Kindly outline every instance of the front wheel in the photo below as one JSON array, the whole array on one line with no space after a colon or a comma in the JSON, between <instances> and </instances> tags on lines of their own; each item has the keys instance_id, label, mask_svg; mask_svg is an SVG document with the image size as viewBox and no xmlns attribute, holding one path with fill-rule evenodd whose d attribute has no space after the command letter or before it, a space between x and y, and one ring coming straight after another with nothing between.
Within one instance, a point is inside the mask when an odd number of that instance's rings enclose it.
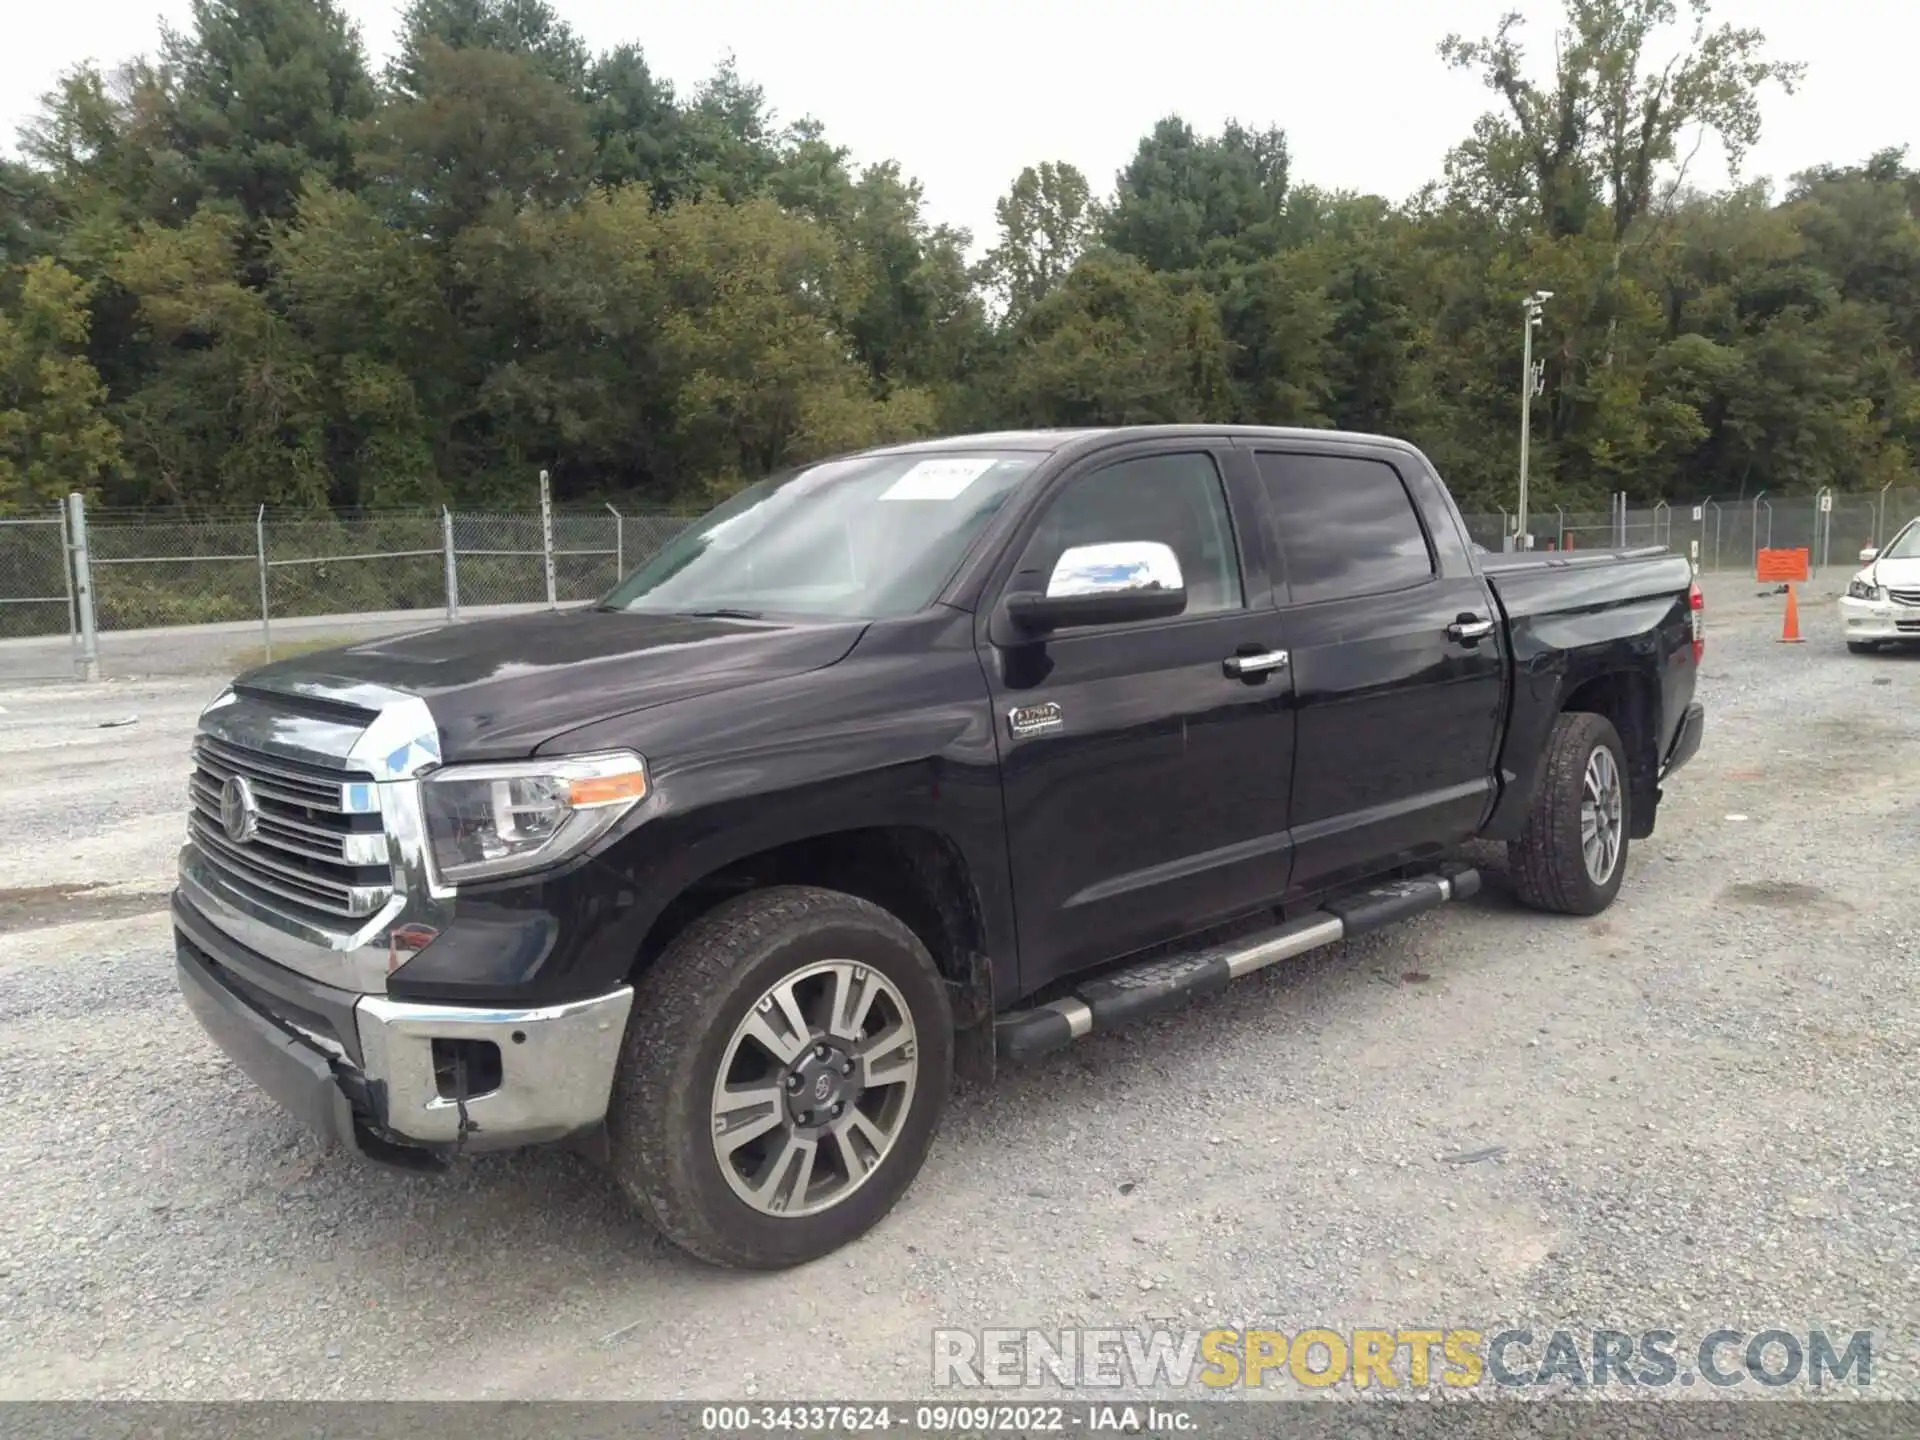
<instances>
[{"instance_id":1,"label":"front wheel","mask_svg":"<svg viewBox=\"0 0 1920 1440\"><path fill-rule=\"evenodd\" d=\"M1521 901L1534 909L1590 916L1610 906L1622 883L1628 850L1630 800L1623 747L1613 724L1602 715L1573 711L1559 716L1549 739L1542 776L1522 838L1509 846L1509 871Z\"/></svg>"},{"instance_id":2,"label":"front wheel","mask_svg":"<svg viewBox=\"0 0 1920 1440\"><path fill-rule=\"evenodd\" d=\"M609 1151L618 1183L670 1240L705 1260L738 1268L781 1269L823 1256L872 1228L904 1194L924 1162L951 1086L952 1022L945 984L919 938L892 915L856 897L821 889L780 886L724 903L689 926L640 980L608 1111Z\"/></svg>"}]
</instances>

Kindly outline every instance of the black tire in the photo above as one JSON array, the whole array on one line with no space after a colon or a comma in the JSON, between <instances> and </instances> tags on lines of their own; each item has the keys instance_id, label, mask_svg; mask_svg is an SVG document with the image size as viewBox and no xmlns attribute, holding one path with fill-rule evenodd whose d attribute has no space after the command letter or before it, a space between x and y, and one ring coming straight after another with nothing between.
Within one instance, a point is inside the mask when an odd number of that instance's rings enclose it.
<instances>
[{"instance_id":1,"label":"black tire","mask_svg":"<svg viewBox=\"0 0 1920 1440\"><path fill-rule=\"evenodd\" d=\"M844 893L808 887L775 887L730 900L692 923L637 982L635 1000L610 1098L608 1120L610 1169L624 1191L668 1239L697 1257L725 1267L766 1270L790 1267L822 1257L865 1233L890 1211L920 1171L943 1112L952 1081L953 1028L946 986L924 946L907 926L879 907ZM868 1176L836 1205L807 1215L774 1215L755 1208L731 1188L715 1152L712 1092L736 1028L764 993L794 973L827 960L847 960L876 971L895 987L912 1016L918 1072L894 1141Z\"/></svg>"},{"instance_id":2,"label":"black tire","mask_svg":"<svg viewBox=\"0 0 1920 1440\"><path fill-rule=\"evenodd\" d=\"M1865 641L1846 641L1848 651L1853 654L1860 655L1877 653L1881 648L1879 642Z\"/></svg>"},{"instance_id":3,"label":"black tire","mask_svg":"<svg viewBox=\"0 0 1920 1440\"><path fill-rule=\"evenodd\" d=\"M1632 822L1632 798L1623 747L1614 726L1602 715L1572 711L1559 716L1549 739L1542 777L1522 837L1509 845L1509 873L1519 899L1530 908L1563 914L1594 915L1607 908L1617 895L1625 872ZM1589 763L1597 749L1609 750L1619 781L1621 807L1617 855L1603 882L1592 878L1583 848L1582 811Z\"/></svg>"}]
</instances>

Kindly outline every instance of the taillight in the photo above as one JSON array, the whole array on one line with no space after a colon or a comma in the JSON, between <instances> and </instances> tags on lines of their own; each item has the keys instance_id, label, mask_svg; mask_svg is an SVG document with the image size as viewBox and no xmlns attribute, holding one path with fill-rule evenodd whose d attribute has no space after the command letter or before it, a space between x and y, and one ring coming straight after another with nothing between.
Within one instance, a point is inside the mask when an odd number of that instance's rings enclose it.
<instances>
[{"instance_id":1,"label":"taillight","mask_svg":"<svg viewBox=\"0 0 1920 1440\"><path fill-rule=\"evenodd\" d=\"M1704 651L1704 597L1697 580L1690 583L1689 598L1693 654L1696 664L1701 662Z\"/></svg>"}]
</instances>

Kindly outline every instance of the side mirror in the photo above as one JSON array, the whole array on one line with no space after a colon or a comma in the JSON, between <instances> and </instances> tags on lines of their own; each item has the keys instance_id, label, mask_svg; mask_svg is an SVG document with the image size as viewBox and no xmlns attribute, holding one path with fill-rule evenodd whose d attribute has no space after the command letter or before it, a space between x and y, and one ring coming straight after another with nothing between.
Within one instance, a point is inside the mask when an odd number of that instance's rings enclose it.
<instances>
[{"instance_id":1,"label":"side mirror","mask_svg":"<svg viewBox=\"0 0 1920 1440\"><path fill-rule=\"evenodd\" d=\"M1186 607L1184 577L1172 548L1158 542L1120 542L1074 547L1062 554L1050 577L1044 594L1016 593L1006 599L1007 617L1024 633L1043 634L1067 627L1129 623L1178 616Z\"/></svg>"},{"instance_id":2,"label":"side mirror","mask_svg":"<svg viewBox=\"0 0 1920 1440\"><path fill-rule=\"evenodd\" d=\"M1859 562L1864 565L1872 563L1877 557L1879 552L1876 547L1869 546L1862 549L1859 553Z\"/></svg>"}]
</instances>

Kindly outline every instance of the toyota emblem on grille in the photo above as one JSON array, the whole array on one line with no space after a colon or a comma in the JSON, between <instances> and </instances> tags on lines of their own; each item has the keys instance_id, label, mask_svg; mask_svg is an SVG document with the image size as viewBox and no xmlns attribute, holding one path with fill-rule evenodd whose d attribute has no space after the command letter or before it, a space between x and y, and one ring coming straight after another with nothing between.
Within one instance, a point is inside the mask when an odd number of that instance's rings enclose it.
<instances>
[{"instance_id":1,"label":"toyota emblem on grille","mask_svg":"<svg viewBox=\"0 0 1920 1440\"><path fill-rule=\"evenodd\" d=\"M235 774L225 782L221 794L221 819L226 835L232 842L239 844L251 841L257 833L260 811L251 787L246 778Z\"/></svg>"}]
</instances>

